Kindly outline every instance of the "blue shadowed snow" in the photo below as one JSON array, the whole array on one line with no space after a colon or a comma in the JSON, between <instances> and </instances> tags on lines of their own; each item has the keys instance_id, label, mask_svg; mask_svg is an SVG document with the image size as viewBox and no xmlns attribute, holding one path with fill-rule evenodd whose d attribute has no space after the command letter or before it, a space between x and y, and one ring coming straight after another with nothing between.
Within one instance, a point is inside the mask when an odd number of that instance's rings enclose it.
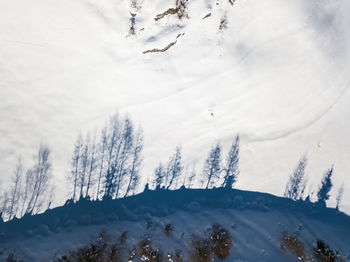
<instances>
[{"instance_id":1,"label":"blue shadowed snow","mask_svg":"<svg viewBox=\"0 0 350 262\"><path fill-rule=\"evenodd\" d=\"M68 202L64 206L49 210L42 214L32 216L28 215L19 220L0 223L1 245L9 250L16 249L18 253L22 252L33 261L43 261L54 253L63 254L70 248L80 245L92 235L96 234L103 229L112 234L118 235L124 231L128 231L131 237L131 245L135 244L140 237L151 234L161 246L180 245L181 249L186 250L187 244L191 242L191 233L199 234L213 223L219 223L230 229L235 244L230 258L239 258L243 261L255 261L259 258L263 261L294 261L292 256L287 255L280 250L279 243L282 232L286 230L296 234L305 242L310 250L317 239L322 239L341 253L345 258L350 252L350 217L338 210L306 201L294 201L269 194L232 189L216 188L208 190L198 189L182 189L172 191L159 189L155 191L147 189L142 193L134 196L115 200L107 199L100 201L91 201L83 199L76 203ZM175 229L173 238L164 240L164 223L172 223ZM38 255L28 250L40 250L47 249L47 254ZM154 230L146 229L146 223L153 222ZM62 243L59 239L65 239Z\"/></svg>"}]
</instances>

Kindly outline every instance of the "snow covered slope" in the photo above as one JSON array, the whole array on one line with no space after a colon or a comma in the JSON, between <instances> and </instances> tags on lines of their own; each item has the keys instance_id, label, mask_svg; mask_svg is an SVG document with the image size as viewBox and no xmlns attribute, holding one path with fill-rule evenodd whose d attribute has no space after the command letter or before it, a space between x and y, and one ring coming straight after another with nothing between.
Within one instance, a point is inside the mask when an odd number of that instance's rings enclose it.
<instances>
[{"instance_id":1,"label":"snow covered slope","mask_svg":"<svg viewBox=\"0 0 350 262\"><path fill-rule=\"evenodd\" d=\"M40 141L46 141L52 148L60 203L65 200L67 191L65 177L74 141L79 132L101 126L109 115L117 110L128 113L144 127L146 141L145 148L144 182L148 179L158 161L165 160L178 143L183 145L184 155L188 165L197 162L198 170L210 146L218 140L227 148L234 134L241 133L242 143L239 188L265 191L281 195L290 173L301 155L307 152L310 160L307 170L313 190L318 186L323 172L334 163L335 167L335 190L345 181L343 208L350 213L350 184L346 183L350 168L350 134L349 49L350 2L346 0L293 0L236 0L233 6L227 0L189 0L187 9L189 17L180 20L170 15L158 21L153 18L176 4L173 0L140 0L135 9L129 0L31 0L1 0L0 5L0 167L1 181L6 188L17 154L21 154L28 164ZM183 33L175 45L165 52L142 54L145 50L165 47ZM129 35L131 12L136 13L136 35ZM219 29L220 21L227 19L227 28ZM335 191L329 204L334 204Z\"/></svg>"},{"instance_id":2,"label":"snow covered slope","mask_svg":"<svg viewBox=\"0 0 350 262\"><path fill-rule=\"evenodd\" d=\"M267 194L246 191L222 189L200 190L188 190L183 188L175 191L147 191L138 195L122 199L91 202L85 200L48 211L44 214L33 216L27 216L22 219L0 224L0 245L3 255L15 251L17 258L24 258L28 261L46 261L55 257L59 257L89 242L90 237L96 237L103 229L116 240L126 231L126 241L123 248L124 255L137 246L138 242L143 238L150 237L154 247L160 248L164 254L180 250L186 261L193 261L188 259L192 252L191 243L194 235L203 236L206 229L217 223L229 230L234 244L226 261L297 261L296 257L281 250L280 245L283 232L287 231L298 236L300 240L304 242L308 253L312 255L312 248L318 238L324 240L333 250L337 250L345 259L350 259L350 217L333 209L318 207L308 202L297 202ZM167 237L164 231L166 224L172 224L173 230Z\"/></svg>"}]
</instances>

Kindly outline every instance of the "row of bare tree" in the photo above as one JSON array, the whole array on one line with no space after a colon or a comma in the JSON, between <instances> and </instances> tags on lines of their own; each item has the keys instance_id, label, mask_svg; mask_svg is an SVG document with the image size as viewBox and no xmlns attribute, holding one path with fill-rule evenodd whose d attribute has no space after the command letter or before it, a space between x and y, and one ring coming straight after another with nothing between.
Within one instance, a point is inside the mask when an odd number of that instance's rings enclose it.
<instances>
[{"instance_id":1,"label":"row of bare tree","mask_svg":"<svg viewBox=\"0 0 350 262\"><path fill-rule=\"evenodd\" d=\"M72 187L72 191L71 200L76 201L83 198L98 200L104 198L116 198L129 195L135 192L140 179L140 171L143 159L142 155L143 143L143 137L141 129L136 130L132 122L128 117L124 118L120 117L119 114L115 114L101 131L100 136L87 134L84 139L80 134L75 143L71 164L71 170L68 178Z\"/></svg>"},{"instance_id":2,"label":"row of bare tree","mask_svg":"<svg viewBox=\"0 0 350 262\"><path fill-rule=\"evenodd\" d=\"M119 198L134 194L140 181L140 171L143 159L142 155L143 143L143 136L140 127L136 130L133 123L128 117L124 118L118 114L114 114L97 137L96 133L92 137L89 133L84 138L80 134L75 143L71 164L71 170L69 174L69 180L71 188L71 201L77 201L84 198L89 199L98 200L106 198ZM224 187L232 187L237 180L239 172L238 166L239 158L239 136L237 135L234 140L227 156L225 165L222 161L221 153L222 149L219 143L211 149L205 162L201 176L201 181L207 188L217 185ZM179 145L164 166L161 162L155 170L152 183L155 188L174 189L187 182L186 186L190 188L194 183L196 176L194 167L189 174L184 174L184 166L182 162L182 155L181 148Z\"/></svg>"},{"instance_id":3,"label":"row of bare tree","mask_svg":"<svg viewBox=\"0 0 350 262\"><path fill-rule=\"evenodd\" d=\"M41 144L37 153L34 158L34 162L33 166L25 170L20 156L18 159L9 190L4 193L1 198L1 207L0 205L1 217L5 220L10 220L16 217L21 217L27 214L35 214L49 208L52 203L54 195L54 187L52 183L52 168L50 156L50 150L47 145Z\"/></svg>"},{"instance_id":4,"label":"row of bare tree","mask_svg":"<svg viewBox=\"0 0 350 262\"><path fill-rule=\"evenodd\" d=\"M127 196L135 193L140 182L140 172L143 160L142 154L143 144L143 136L141 128L136 129L129 117L121 117L117 112L109 120L99 133L95 132L92 136L89 132L86 136L79 135L75 143L71 163L71 169L68 176L69 185L71 189L70 201L74 202L82 199L99 200L107 198L113 199ZM34 164L28 169L24 169L21 158L18 158L10 189L2 195L0 208L2 219L8 220L28 214L32 215L45 210L51 206L54 195L54 187L52 181L52 167L50 157L50 148L42 143L34 160ZM238 134L233 141L224 165L222 159L222 148L219 143L212 147L206 159L198 180L206 189L216 186L232 188L237 181L239 173L239 163L240 139ZM166 164L160 163L155 170L152 185L157 189L175 189L183 185L191 189L197 177L195 167L187 174L185 174L180 145L171 156ZM285 197L298 200L303 198L306 183L305 170L308 158L304 156L299 162L287 184L285 192ZM332 187L331 177L333 173L333 166L325 174L317 194L318 202L325 204L325 201L329 199L329 193ZM336 198L338 209L343 193L343 187L341 187Z\"/></svg>"},{"instance_id":5,"label":"row of bare tree","mask_svg":"<svg viewBox=\"0 0 350 262\"><path fill-rule=\"evenodd\" d=\"M290 176L285 189L284 196L291 199L295 201L303 199L307 182L307 177L305 171L307 165L308 159L305 154L299 161L296 168ZM334 166L330 167L324 174L320 185L316 193L310 191L308 195L305 200L309 202L315 193L317 199L317 203L325 206L327 201L330 197L330 192L333 186L331 178L334 173ZM336 208L339 209L343 194L344 190L344 185L342 184L338 190L336 197Z\"/></svg>"},{"instance_id":6,"label":"row of bare tree","mask_svg":"<svg viewBox=\"0 0 350 262\"><path fill-rule=\"evenodd\" d=\"M237 135L234 140L228 153L224 165L222 162L222 148L219 143L212 147L204 163L204 165L199 177L202 185L207 189L211 187L219 185L220 187L232 188L237 181L239 173L239 150L240 142L239 135ZM189 174L184 174L188 177L183 177L184 166L182 163L182 158L181 147L177 147L172 157L171 155L166 165L159 163L154 172L154 177L152 184L159 189L172 189L177 188L179 183L189 188L193 185L197 176L196 175L195 167L193 167Z\"/></svg>"}]
</instances>

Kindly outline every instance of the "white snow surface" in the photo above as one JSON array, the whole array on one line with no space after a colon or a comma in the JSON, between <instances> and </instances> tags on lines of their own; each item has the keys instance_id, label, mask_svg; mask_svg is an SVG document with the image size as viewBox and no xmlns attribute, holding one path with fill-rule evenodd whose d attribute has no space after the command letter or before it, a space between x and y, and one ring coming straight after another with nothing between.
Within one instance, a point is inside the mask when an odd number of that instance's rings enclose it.
<instances>
[{"instance_id":1,"label":"white snow surface","mask_svg":"<svg viewBox=\"0 0 350 262\"><path fill-rule=\"evenodd\" d=\"M337 188L345 182L342 209L350 213L350 186L348 182L350 166L350 95L349 91L350 72L350 2L346 0L263 0L237 0L233 6L223 0L190 0L188 4L189 19L178 20L175 16L168 16L156 22L153 17L175 5L175 1L153 0L139 0L140 9L136 11L128 0L30 0L0 0L0 177L3 188L7 186L18 154L22 155L27 166L41 141L48 143L52 148L58 203L63 203L67 196L66 174L69 170L69 161L75 139L79 133L101 127L109 116L117 110L128 114L143 127L145 135L143 181L147 182L157 163L165 160L178 144L182 145L187 166L196 163L199 171L210 147L219 140L226 150L235 134L240 133L241 139L240 175L237 187L282 195L289 176L301 155L307 153L309 157L307 172L312 190L317 190L324 170L335 164L334 186L329 204L334 206ZM147 49L162 48L176 39L177 34L183 34L176 44L164 53L141 53ZM130 12L136 12L136 36L128 36ZM227 29L219 30L220 20L226 17L228 22ZM202 19L210 11L211 17Z\"/></svg>"}]
</instances>

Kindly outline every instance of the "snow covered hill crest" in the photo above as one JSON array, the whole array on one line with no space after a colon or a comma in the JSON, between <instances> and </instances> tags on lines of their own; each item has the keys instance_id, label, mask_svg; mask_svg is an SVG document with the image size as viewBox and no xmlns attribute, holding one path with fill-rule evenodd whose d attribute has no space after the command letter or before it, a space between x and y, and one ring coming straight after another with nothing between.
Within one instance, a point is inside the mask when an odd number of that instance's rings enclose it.
<instances>
[{"instance_id":1,"label":"snow covered hill crest","mask_svg":"<svg viewBox=\"0 0 350 262\"><path fill-rule=\"evenodd\" d=\"M53 261L88 243L89 239L98 235L103 230L115 240L122 236L123 242L119 261L127 261L128 254L135 252L132 261L148 261L140 259L137 252L141 240L148 239L156 249L164 253L164 259L155 261L170 261L166 254L180 254L184 261L192 261L194 239L206 234L213 225L219 225L227 230L227 234L232 235L232 247L225 261L296 261L296 255L280 248L286 232L304 243L306 252L311 256L313 247L317 240L324 240L342 259L350 259L350 217L335 209L317 205L306 201L294 201L263 193L220 188L207 190L199 189L187 189L183 188L174 191L164 190L150 190L146 188L144 192L138 195L114 200L92 201L83 199L76 203L67 202L65 206L49 210L42 214L33 216L28 215L19 220L15 219L9 222L0 224L1 240L0 245L3 256L11 252L25 261ZM301 261L311 261L304 257Z\"/></svg>"}]
</instances>

